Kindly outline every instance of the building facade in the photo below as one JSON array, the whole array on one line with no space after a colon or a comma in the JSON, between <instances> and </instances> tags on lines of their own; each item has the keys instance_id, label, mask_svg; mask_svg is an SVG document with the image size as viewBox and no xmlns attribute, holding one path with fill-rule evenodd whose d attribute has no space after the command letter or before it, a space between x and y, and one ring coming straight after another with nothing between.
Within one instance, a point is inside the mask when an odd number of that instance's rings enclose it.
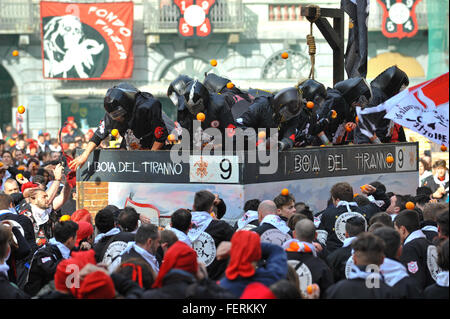
<instances>
[{"instance_id":1,"label":"building facade","mask_svg":"<svg viewBox=\"0 0 450 319\"><path fill-rule=\"evenodd\" d=\"M141 90L150 92L161 100L165 112L171 117L175 117L175 108L166 95L169 84L178 74L186 74L203 80L205 72L213 72L228 78L242 89L255 88L273 91L296 84L300 79L307 78L311 67L305 36L310 33L310 22L300 15L301 7L307 5L308 1L290 0L217 0L210 14L214 32L207 39L185 39L178 35L177 20L179 13L172 0L135 0L133 40L134 68L131 79L118 79L113 81L73 80L56 80L43 78L39 6L39 0L0 0L0 126L9 123L16 125L16 110L19 105L24 105L27 111L23 115L24 131L35 138L40 130L50 132L54 137L68 116L74 116L82 130L96 127L103 116L103 97L109 87L124 81L130 82ZM382 10L377 0L372 0L370 5L369 26L369 80L391 65L396 64L405 69L411 79L411 84L418 83L426 79L428 63L428 26L426 8L426 0L420 1L416 8L419 30L413 38L393 39L386 38L381 32ZM333 85L333 51L318 29L313 27L317 48L315 70L315 78L328 86ZM313 3L322 7L339 8L340 0L318 0ZM210 65L210 59L216 59L219 63L215 68ZM281 52L289 52L289 59L281 59ZM114 1L98 0L77 2L89 3ZM12 55L14 50L18 50L19 56Z\"/></svg>"}]
</instances>

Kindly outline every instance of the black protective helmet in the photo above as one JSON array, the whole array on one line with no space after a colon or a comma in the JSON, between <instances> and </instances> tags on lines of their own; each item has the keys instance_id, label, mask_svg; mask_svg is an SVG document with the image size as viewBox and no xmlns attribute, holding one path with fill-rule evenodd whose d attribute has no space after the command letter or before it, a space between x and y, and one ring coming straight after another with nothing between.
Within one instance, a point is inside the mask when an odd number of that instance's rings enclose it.
<instances>
[{"instance_id":1,"label":"black protective helmet","mask_svg":"<svg viewBox=\"0 0 450 319\"><path fill-rule=\"evenodd\" d=\"M221 93L224 88L226 87L227 83L231 82L230 80L223 77L221 77L213 73L208 73L210 74L204 74L206 75L203 84L211 93Z\"/></svg>"},{"instance_id":2,"label":"black protective helmet","mask_svg":"<svg viewBox=\"0 0 450 319\"><path fill-rule=\"evenodd\" d=\"M197 80L193 80L187 85L186 90L184 94L184 102L188 110L194 115L198 114L199 112L203 112L209 104L209 93L205 86Z\"/></svg>"},{"instance_id":3,"label":"black protective helmet","mask_svg":"<svg viewBox=\"0 0 450 319\"><path fill-rule=\"evenodd\" d=\"M132 112L134 106L136 94L140 91L133 86L127 83L120 83L120 84L109 89L106 94L104 100L104 107L106 111L111 117L114 120L124 117L128 114Z\"/></svg>"},{"instance_id":4,"label":"black protective helmet","mask_svg":"<svg viewBox=\"0 0 450 319\"><path fill-rule=\"evenodd\" d=\"M316 97L322 97L320 98L325 99L327 95L327 92L325 86L321 83L312 79L309 79L305 81L298 85L299 88L302 92L303 98L307 101L313 101L318 98Z\"/></svg>"},{"instance_id":5,"label":"black protective helmet","mask_svg":"<svg viewBox=\"0 0 450 319\"><path fill-rule=\"evenodd\" d=\"M182 74L181 73L176 79L171 82L168 89L167 90L167 95L172 101L176 105L175 103L178 103L178 99L176 102L172 99L173 94L175 94L178 96L183 96L186 91L186 86L187 86L189 82L193 81L194 79L186 75Z\"/></svg>"},{"instance_id":6,"label":"black protective helmet","mask_svg":"<svg viewBox=\"0 0 450 319\"><path fill-rule=\"evenodd\" d=\"M334 88L340 92L345 100L350 107L353 102L357 102L363 99L367 103L372 98L372 94L371 89L369 85L365 79L360 77L352 78L337 83Z\"/></svg>"},{"instance_id":7,"label":"black protective helmet","mask_svg":"<svg viewBox=\"0 0 450 319\"><path fill-rule=\"evenodd\" d=\"M371 83L372 86L378 88L385 93L388 98L390 98L395 95L399 93L403 85L406 88L409 84L409 79L406 73L400 69L396 66L391 66L376 77Z\"/></svg>"},{"instance_id":8,"label":"black protective helmet","mask_svg":"<svg viewBox=\"0 0 450 319\"><path fill-rule=\"evenodd\" d=\"M294 87L286 88L275 95L274 100L274 106L275 112L281 115L281 122L287 121L300 114L303 107L302 95L298 89Z\"/></svg>"}]
</instances>

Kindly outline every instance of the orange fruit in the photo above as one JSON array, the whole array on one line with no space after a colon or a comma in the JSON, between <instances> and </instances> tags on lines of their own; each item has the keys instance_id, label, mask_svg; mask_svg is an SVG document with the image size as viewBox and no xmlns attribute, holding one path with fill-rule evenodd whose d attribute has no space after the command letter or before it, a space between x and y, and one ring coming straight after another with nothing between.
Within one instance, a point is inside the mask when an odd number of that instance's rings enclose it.
<instances>
[{"instance_id":1,"label":"orange fruit","mask_svg":"<svg viewBox=\"0 0 450 319\"><path fill-rule=\"evenodd\" d=\"M231 89L235 86L234 85L232 82L228 82L227 84L227 88L230 89Z\"/></svg>"},{"instance_id":2,"label":"orange fruit","mask_svg":"<svg viewBox=\"0 0 450 319\"><path fill-rule=\"evenodd\" d=\"M258 138L260 139L264 139L266 136L266 132L264 131L260 131L258 134Z\"/></svg>"},{"instance_id":3,"label":"orange fruit","mask_svg":"<svg viewBox=\"0 0 450 319\"><path fill-rule=\"evenodd\" d=\"M413 202L409 201L405 204L405 208L409 210L413 210L415 208L415 204Z\"/></svg>"},{"instance_id":4,"label":"orange fruit","mask_svg":"<svg viewBox=\"0 0 450 319\"><path fill-rule=\"evenodd\" d=\"M363 192L366 188L366 185L364 185L360 187Z\"/></svg>"},{"instance_id":5,"label":"orange fruit","mask_svg":"<svg viewBox=\"0 0 450 319\"><path fill-rule=\"evenodd\" d=\"M17 110L20 114L23 114L25 111L25 107L22 105L20 105Z\"/></svg>"},{"instance_id":6,"label":"orange fruit","mask_svg":"<svg viewBox=\"0 0 450 319\"><path fill-rule=\"evenodd\" d=\"M358 116L355 117L355 122L357 123L359 120Z\"/></svg>"},{"instance_id":7,"label":"orange fruit","mask_svg":"<svg viewBox=\"0 0 450 319\"><path fill-rule=\"evenodd\" d=\"M325 147L327 145L323 144L321 145L319 146L321 147Z\"/></svg>"},{"instance_id":8,"label":"orange fruit","mask_svg":"<svg viewBox=\"0 0 450 319\"><path fill-rule=\"evenodd\" d=\"M4 164L1 162L0 163L0 167L3 167Z\"/></svg>"},{"instance_id":9,"label":"orange fruit","mask_svg":"<svg viewBox=\"0 0 450 319\"><path fill-rule=\"evenodd\" d=\"M68 221L72 219L71 218L70 215L64 215L60 217L59 221L62 222Z\"/></svg>"},{"instance_id":10,"label":"orange fruit","mask_svg":"<svg viewBox=\"0 0 450 319\"><path fill-rule=\"evenodd\" d=\"M281 191L281 195L285 196L289 195L289 190L286 188L285 188Z\"/></svg>"},{"instance_id":11,"label":"orange fruit","mask_svg":"<svg viewBox=\"0 0 450 319\"><path fill-rule=\"evenodd\" d=\"M313 286L312 285L308 285L307 288L307 292L308 294L312 294L313 292Z\"/></svg>"},{"instance_id":12,"label":"orange fruit","mask_svg":"<svg viewBox=\"0 0 450 319\"><path fill-rule=\"evenodd\" d=\"M332 115L330 116L334 119L337 118L337 114L338 115L336 111L334 110L332 110Z\"/></svg>"},{"instance_id":13,"label":"orange fruit","mask_svg":"<svg viewBox=\"0 0 450 319\"><path fill-rule=\"evenodd\" d=\"M25 170L25 167L22 165L21 165L16 168L19 170Z\"/></svg>"},{"instance_id":14,"label":"orange fruit","mask_svg":"<svg viewBox=\"0 0 450 319\"><path fill-rule=\"evenodd\" d=\"M355 198L360 195L357 193L356 193L352 196Z\"/></svg>"},{"instance_id":15,"label":"orange fruit","mask_svg":"<svg viewBox=\"0 0 450 319\"><path fill-rule=\"evenodd\" d=\"M287 59L289 56L290 55L286 52L283 52L281 55L281 56L283 59Z\"/></svg>"},{"instance_id":16,"label":"orange fruit","mask_svg":"<svg viewBox=\"0 0 450 319\"><path fill-rule=\"evenodd\" d=\"M199 113L198 113L196 117L198 121L202 121L201 122L205 120L205 114L201 112Z\"/></svg>"},{"instance_id":17,"label":"orange fruit","mask_svg":"<svg viewBox=\"0 0 450 319\"><path fill-rule=\"evenodd\" d=\"M13 57L14 55L15 57L19 55L19 51L17 50L13 50L12 53Z\"/></svg>"},{"instance_id":18,"label":"orange fruit","mask_svg":"<svg viewBox=\"0 0 450 319\"><path fill-rule=\"evenodd\" d=\"M347 132L351 132L353 130L351 126L347 124L346 124L345 128Z\"/></svg>"},{"instance_id":19,"label":"orange fruit","mask_svg":"<svg viewBox=\"0 0 450 319\"><path fill-rule=\"evenodd\" d=\"M175 135L173 134L169 134L168 137L168 141L172 142L175 141Z\"/></svg>"},{"instance_id":20,"label":"orange fruit","mask_svg":"<svg viewBox=\"0 0 450 319\"><path fill-rule=\"evenodd\" d=\"M441 151L445 152L446 150L447 152L447 147L445 145L441 145Z\"/></svg>"},{"instance_id":21,"label":"orange fruit","mask_svg":"<svg viewBox=\"0 0 450 319\"><path fill-rule=\"evenodd\" d=\"M386 160L387 164L388 162L389 164L394 162L394 157L392 156L387 156Z\"/></svg>"},{"instance_id":22,"label":"orange fruit","mask_svg":"<svg viewBox=\"0 0 450 319\"><path fill-rule=\"evenodd\" d=\"M117 129L113 129L111 132L111 135L115 137L117 137L119 133Z\"/></svg>"},{"instance_id":23,"label":"orange fruit","mask_svg":"<svg viewBox=\"0 0 450 319\"><path fill-rule=\"evenodd\" d=\"M214 67L216 67L218 63L217 64L217 60L213 59L210 61L210 64Z\"/></svg>"},{"instance_id":24,"label":"orange fruit","mask_svg":"<svg viewBox=\"0 0 450 319\"><path fill-rule=\"evenodd\" d=\"M314 108L314 102L310 101L309 100L306 104L306 106L309 110L310 109Z\"/></svg>"},{"instance_id":25,"label":"orange fruit","mask_svg":"<svg viewBox=\"0 0 450 319\"><path fill-rule=\"evenodd\" d=\"M16 175L16 178L20 180L24 179L23 178L23 175L19 173L19 174Z\"/></svg>"}]
</instances>

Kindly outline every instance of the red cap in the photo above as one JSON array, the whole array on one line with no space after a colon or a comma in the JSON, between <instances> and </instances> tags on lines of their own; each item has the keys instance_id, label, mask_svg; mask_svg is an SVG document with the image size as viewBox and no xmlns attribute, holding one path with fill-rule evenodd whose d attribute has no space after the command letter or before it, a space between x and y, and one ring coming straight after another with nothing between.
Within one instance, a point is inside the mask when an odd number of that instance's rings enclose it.
<instances>
[{"instance_id":1,"label":"red cap","mask_svg":"<svg viewBox=\"0 0 450 319\"><path fill-rule=\"evenodd\" d=\"M66 281L67 277L71 275L73 276L82 269L85 265L90 264L96 264L95 251L92 249L87 251L71 252L71 258L61 261L58 265L54 276L54 280L55 288L60 291L64 291L69 292L69 288L77 288L75 287L68 287L68 284L71 284L75 285L80 284L75 281L71 280L67 284ZM80 278L74 278L75 280Z\"/></svg>"},{"instance_id":2,"label":"red cap","mask_svg":"<svg viewBox=\"0 0 450 319\"><path fill-rule=\"evenodd\" d=\"M240 298L241 299L277 299L275 295L273 293L268 287L263 284L259 282L254 282L247 285Z\"/></svg>"},{"instance_id":3,"label":"red cap","mask_svg":"<svg viewBox=\"0 0 450 319\"><path fill-rule=\"evenodd\" d=\"M73 116L69 116L68 118L67 116L67 121L69 122L74 121L74 117Z\"/></svg>"},{"instance_id":4,"label":"red cap","mask_svg":"<svg viewBox=\"0 0 450 319\"><path fill-rule=\"evenodd\" d=\"M35 188L39 186L39 185L32 182L28 182L24 184L21 187L21 191L23 194L25 190L29 188Z\"/></svg>"},{"instance_id":5,"label":"red cap","mask_svg":"<svg viewBox=\"0 0 450 319\"><path fill-rule=\"evenodd\" d=\"M195 275L198 269L197 254L195 250L194 250L185 243L181 241L177 241L169 248L164 256L163 262L152 288L161 288L164 276L172 269L180 269L188 272Z\"/></svg>"},{"instance_id":6,"label":"red cap","mask_svg":"<svg viewBox=\"0 0 450 319\"><path fill-rule=\"evenodd\" d=\"M79 289L72 290L72 292L77 299L113 299L115 296L115 289L114 284L110 276L102 271L96 271L87 275L82 282Z\"/></svg>"},{"instance_id":7,"label":"red cap","mask_svg":"<svg viewBox=\"0 0 450 319\"><path fill-rule=\"evenodd\" d=\"M92 224L92 219L90 213L87 209L77 209L71 216L71 220L75 222L78 222L83 221Z\"/></svg>"},{"instance_id":8,"label":"red cap","mask_svg":"<svg viewBox=\"0 0 450 319\"><path fill-rule=\"evenodd\" d=\"M231 242L230 258L228 266L225 272L226 277L230 280L235 280L238 276L246 278L253 276L255 272L255 269L251 262L261 260L261 250L260 237L258 233L252 231L240 230L235 233L232 237Z\"/></svg>"},{"instance_id":9,"label":"red cap","mask_svg":"<svg viewBox=\"0 0 450 319\"><path fill-rule=\"evenodd\" d=\"M79 246L81 241L86 239L93 234L94 230L92 224L88 222L82 221L77 222L77 223L79 227L77 232L76 241L76 246Z\"/></svg>"}]
</instances>

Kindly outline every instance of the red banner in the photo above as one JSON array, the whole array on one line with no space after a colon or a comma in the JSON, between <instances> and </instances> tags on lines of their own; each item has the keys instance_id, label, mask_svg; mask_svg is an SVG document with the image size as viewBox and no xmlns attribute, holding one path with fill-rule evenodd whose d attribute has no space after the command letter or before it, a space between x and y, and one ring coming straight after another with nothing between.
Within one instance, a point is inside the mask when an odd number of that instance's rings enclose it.
<instances>
[{"instance_id":1,"label":"red banner","mask_svg":"<svg viewBox=\"0 0 450 319\"><path fill-rule=\"evenodd\" d=\"M41 1L40 6L43 73L44 78L78 80L102 80L131 78L134 62L132 49L133 27L133 2L97 3L68 3Z\"/></svg>"}]
</instances>

